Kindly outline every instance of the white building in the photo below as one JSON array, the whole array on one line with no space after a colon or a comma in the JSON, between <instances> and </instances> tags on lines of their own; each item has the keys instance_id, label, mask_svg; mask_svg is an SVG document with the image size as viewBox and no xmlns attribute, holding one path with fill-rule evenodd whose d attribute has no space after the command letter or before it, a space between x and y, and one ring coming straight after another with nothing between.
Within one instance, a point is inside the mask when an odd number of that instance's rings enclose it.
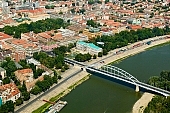
<instances>
[{"instance_id":1,"label":"white building","mask_svg":"<svg viewBox=\"0 0 170 113\"><path fill-rule=\"evenodd\" d=\"M102 52L102 48L101 48L97 46L92 43L87 43L82 41L78 41L76 44L76 48L80 50L85 51L90 54L94 55L94 54L98 55L99 52Z\"/></svg>"},{"instance_id":2,"label":"white building","mask_svg":"<svg viewBox=\"0 0 170 113\"><path fill-rule=\"evenodd\" d=\"M73 37L75 35L75 31L70 30L68 29L64 29L61 28L57 30L60 31L63 37Z\"/></svg>"},{"instance_id":3,"label":"white building","mask_svg":"<svg viewBox=\"0 0 170 113\"><path fill-rule=\"evenodd\" d=\"M0 75L2 78L3 80L6 76L6 70L4 68L0 67Z\"/></svg>"},{"instance_id":4,"label":"white building","mask_svg":"<svg viewBox=\"0 0 170 113\"><path fill-rule=\"evenodd\" d=\"M7 101L12 100L14 103L21 95L21 94L19 90L15 84L14 83L10 83L8 84L7 84L0 86L0 98L1 98L3 103L5 103Z\"/></svg>"}]
</instances>

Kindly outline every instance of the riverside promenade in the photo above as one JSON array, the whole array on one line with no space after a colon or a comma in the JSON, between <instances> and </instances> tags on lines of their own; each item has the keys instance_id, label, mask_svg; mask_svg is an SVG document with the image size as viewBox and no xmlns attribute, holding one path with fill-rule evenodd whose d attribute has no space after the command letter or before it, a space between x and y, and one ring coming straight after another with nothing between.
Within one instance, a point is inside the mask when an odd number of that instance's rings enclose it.
<instances>
[{"instance_id":1,"label":"riverside promenade","mask_svg":"<svg viewBox=\"0 0 170 113\"><path fill-rule=\"evenodd\" d=\"M15 109L15 113L31 113L38 108L45 104L47 102L42 101L44 98L44 100L48 100L53 97L54 97L67 89L69 89L67 88L83 78L88 75L88 73L84 71L81 71L80 73L79 70L81 70L79 67L75 66L73 67L70 69L66 71L61 75L62 77L62 79L58 81L59 86L55 88L51 91L35 101L33 103L29 104L32 100L36 99L36 98L38 95L31 98L29 101L25 102L24 103L23 105L18 107ZM76 73L74 72L79 72L78 74L77 74L74 76L65 81L64 83L60 84L62 81L70 75ZM30 105L28 106L23 109L20 107L22 107L26 104L28 104ZM23 110L18 111L16 111L20 109L20 108Z\"/></svg>"},{"instance_id":2,"label":"riverside promenade","mask_svg":"<svg viewBox=\"0 0 170 113\"><path fill-rule=\"evenodd\" d=\"M147 44L136 47L135 48L124 51L117 54L114 54L118 51L125 48L130 48L139 43L143 43L148 41L149 40L153 40L156 38L151 38L153 39L149 39L134 43L135 44L131 44L126 47L119 48L109 52L109 54L100 58L98 58L89 62L86 62L88 65L96 63L99 64L100 68L103 65L105 65L112 62L125 57L139 53L146 50L146 49L151 47L154 46L170 41L170 38L159 40L157 41L153 41L150 45L147 45ZM53 97L59 94L65 90L70 86L72 85L86 76L87 76L88 73L84 71L83 71L81 72L69 79L65 82L64 83L57 87L49 93L45 95L38 100L37 100L21 111L18 113L30 113L40 107L44 104L46 103L42 101L43 99L48 100ZM78 67L74 66L74 67L68 70L60 76L62 76L62 78L59 82L59 83L62 82L63 79L67 77L71 74L76 72L76 71L80 70L80 67ZM100 61L103 61L104 59L104 63L100 63ZM15 111L20 108L18 107ZM33 97L31 100L34 99ZM160 37L155 37L158 38ZM27 103L29 102L24 102ZM149 99L148 101L150 101ZM21 105L20 107L22 107ZM36 96L35 97L36 99Z\"/></svg>"}]
</instances>

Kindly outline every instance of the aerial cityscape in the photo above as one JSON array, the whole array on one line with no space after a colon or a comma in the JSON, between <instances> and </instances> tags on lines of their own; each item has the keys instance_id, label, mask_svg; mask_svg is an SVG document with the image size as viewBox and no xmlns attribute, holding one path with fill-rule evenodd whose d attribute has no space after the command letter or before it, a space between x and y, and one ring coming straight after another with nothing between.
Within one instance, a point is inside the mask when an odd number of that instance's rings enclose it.
<instances>
[{"instance_id":1,"label":"aerial cityscape","mask_svg":"<svg viewBox=\"0 0 170 113\"><path fill-rule=\"evenodd\" d=\"M170 0L1 0L0 3L0 113L91 113L170 113L170 68L169 64L170 60Z\"/></svg>"}]
</instances>

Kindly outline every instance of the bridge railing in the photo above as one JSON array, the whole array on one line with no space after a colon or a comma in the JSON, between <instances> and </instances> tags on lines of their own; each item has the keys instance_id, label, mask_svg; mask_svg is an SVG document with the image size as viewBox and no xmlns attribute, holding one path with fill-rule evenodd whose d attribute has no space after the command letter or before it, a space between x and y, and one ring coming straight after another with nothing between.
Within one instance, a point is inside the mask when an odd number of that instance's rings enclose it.
<instances>
[{"instance_id":1,"label":"bridge railing","mask_svg":"<svg viewBox=\"0 0 170 113\"><path fill-rule=\"evenodd\" d=\"M165 90L151 85L145 83L139 82L138 83L139 85L146 86L146 87L151 88L155 90L160 91L162 92L170 95L170 91Z\"/></svg>"},{"instance_id":2,"label":"bridge railing","mask_svg":"<svg viewBox=\"0 0 170 113\"><path fill-rule=\"evenodd\" d=\"M107 71L105 72L109 72L120 77L122 77L131 81L135 83L135 85L137 81L138 83L138 80L130 74L127 72L117 67L109 65L105 65L107 66L102 66L101 69Z\"/></svg>"}]
</instances>

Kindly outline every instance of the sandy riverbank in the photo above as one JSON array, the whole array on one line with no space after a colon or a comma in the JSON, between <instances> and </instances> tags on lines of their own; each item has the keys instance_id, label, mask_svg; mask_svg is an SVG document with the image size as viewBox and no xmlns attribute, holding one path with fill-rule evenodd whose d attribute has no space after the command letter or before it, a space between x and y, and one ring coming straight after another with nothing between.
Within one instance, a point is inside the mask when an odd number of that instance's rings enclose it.
<instances>
[{"instance_id":1,"label":"sandy riverbank","mask_svg":"<svg viewBox=\"0 0 170 113\"><path fill-rule=\"evenodd\" d=\"M143 113L145 108L146 108L148 104L152 99L154 96L154 94L148 93L144 93L140 99L134 104L132 111L132 113Z\"/></svg>"}]
</instances>

